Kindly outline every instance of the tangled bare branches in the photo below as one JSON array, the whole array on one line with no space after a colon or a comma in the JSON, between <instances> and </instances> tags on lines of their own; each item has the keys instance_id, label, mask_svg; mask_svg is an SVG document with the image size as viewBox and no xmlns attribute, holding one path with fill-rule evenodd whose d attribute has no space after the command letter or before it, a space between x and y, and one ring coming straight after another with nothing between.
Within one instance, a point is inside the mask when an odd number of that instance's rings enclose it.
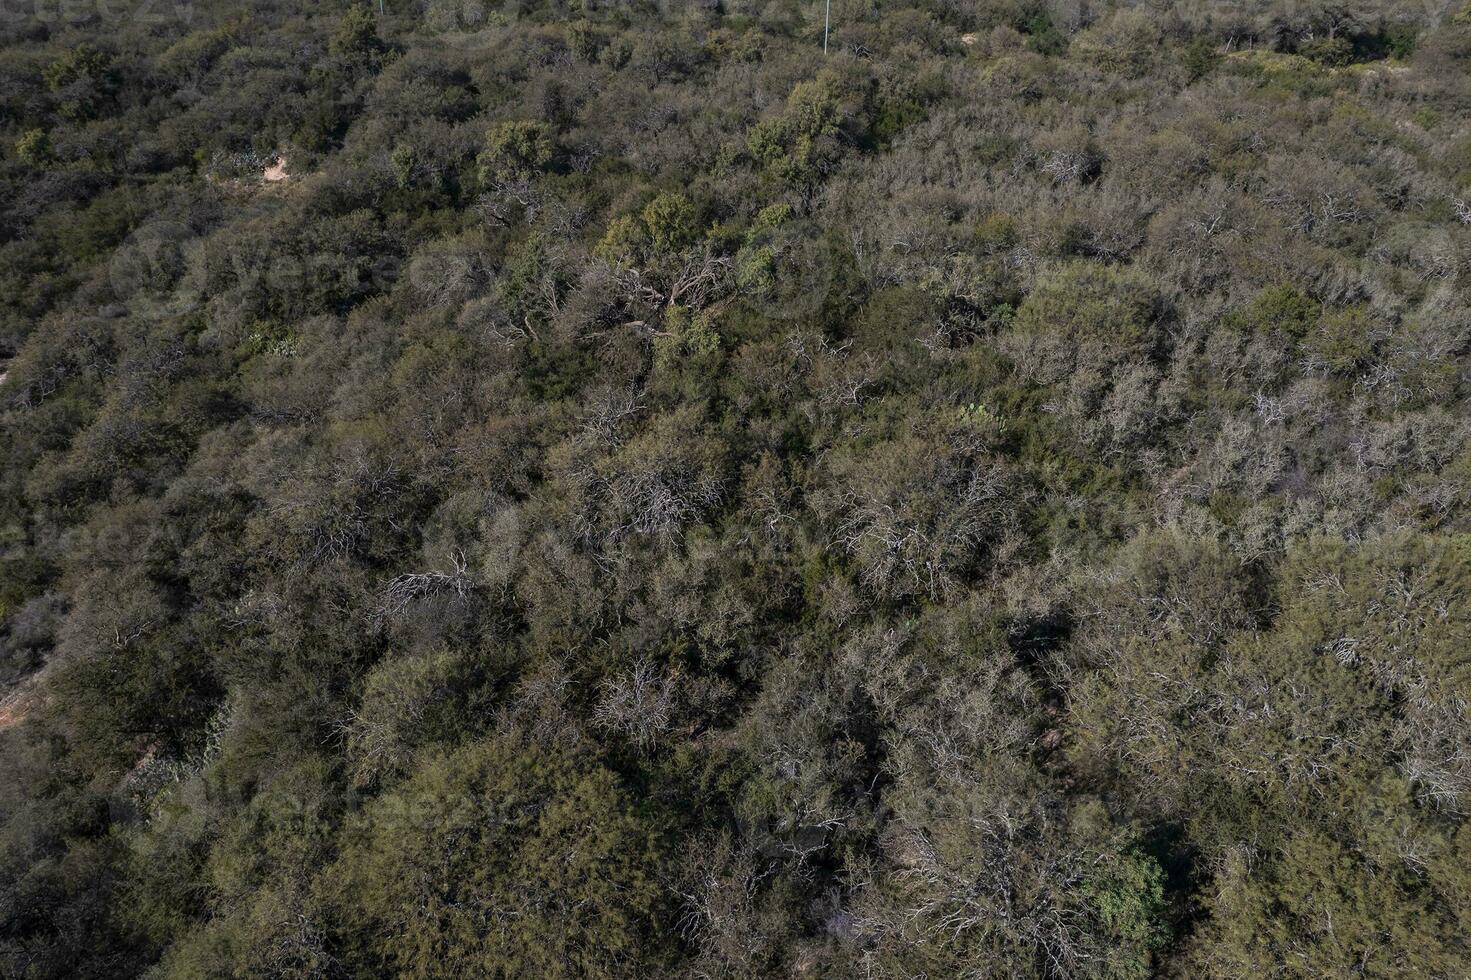
<instances>
[{"instance_id":1,"label":"tangled bare branches","mask_svg":"<svg viewBox=\"0 0 1471 980\"><path fill-rule=\"evenodd\" d=\"M660 672L646 658L640 658L632 667L604 681L601 696L594 710L594 720L599 726L623 736L639 751L646 753L652 750L671 725L676 699L677 688L674 676Z\"/></svg>"},{"instance_id":2,"label":"tangled bare branches","mask_svg":"<svg viewBox=\"0 0 1471 980\"><path fill-rule=\"evenodd\" d=\"M402 614L419 601L434 597L446 597L459 601L467 600L474 587L464 552L457 549L451 556L451 572L427 571L401 574L390 581L380 590L374 613L374 622L380 625Z\"/></svg>"}]
</instances>

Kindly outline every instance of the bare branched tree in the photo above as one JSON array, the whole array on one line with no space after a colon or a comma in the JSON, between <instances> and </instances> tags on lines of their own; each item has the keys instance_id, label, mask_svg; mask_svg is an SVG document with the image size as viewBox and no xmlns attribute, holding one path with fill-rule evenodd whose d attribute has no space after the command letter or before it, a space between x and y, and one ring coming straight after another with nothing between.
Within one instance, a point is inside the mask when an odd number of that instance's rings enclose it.
<instances>
[{"instance_id":1,"label":"bare branched tree","mask_svg":"<svg viewBox=\"0 0 1471 980\"><path fill-rule=\"evenodd\" d=\"M650 752L671 727L677 695L676 679L671 675L659 672L647 659L640 658L632 667L604 681L602 685L601 696L594 710L594 719L599 726L622 736L641 752Z\"/></svg>"}]
</instances>

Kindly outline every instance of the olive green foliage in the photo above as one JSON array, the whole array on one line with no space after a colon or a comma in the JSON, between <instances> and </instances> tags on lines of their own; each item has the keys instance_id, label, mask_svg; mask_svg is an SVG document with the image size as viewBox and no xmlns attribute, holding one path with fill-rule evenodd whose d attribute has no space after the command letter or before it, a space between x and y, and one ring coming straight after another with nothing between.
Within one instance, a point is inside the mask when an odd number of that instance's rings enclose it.
<instances>
[{"instance_id":1,"label":"olive green foliage","mask_svg":"<svg viewBox=\"0 0 1471 980\"><path fill-rule=\"evenodd\" d=\"M1115 379L1130 363L1143 365L1158 353L1161 342L1161 300L1155 288L1145 279L1130 272L1088 264L1065 266L1045 275L1015 312L1005 344L1022 371L1040 380L1054 383L1093 372Z\"/></svg>"},{"instance_id":2,"label":"olive green foliage","mask_svg":"<svg viewBox=\"0 0 1471 980\"><path fill-rule=\"evenodd\" d=\"M820 76L816 80L799 82L790 93L780 114L757 123L747 133L747 147L755 161L782 180L791 183L802 183L818 179L835 165L841 152L838 141L841 110L836 91L836 84L831 76Z\"/></svg>"},{"instance_id":3,"label":"olive green foliage","mask_svg":"<svg viewBox=\"0 0 1471 980\"><path fill-rule=\"evenodd\" d=\"M696 234L696 214L690 202L681 195L665 193L654 198L642 211L642 222L652 248L658 252L672 252L691 244Z\"/></svg>"},{"instance_id":4,"label":"olive green foliage","mask_svg":"<svg viewBox=\"0 0 1471 980\"><path fill-rule=\"evenodd\" d=\"M692 203L679 193L665 192L655 196L636 214L618 216L611 221L596 249L598 254L614 262L640 265L657 258L669 256L694 244L698 238L698 214Z\"/></svg>"},{"instance_id":5,"label":"olive green foliage","mask_svg":"<svg viewBox=\"0 0 1471 980\"><path fill-rule=\"evenodd\" d=\"M658 938L650 923L661 903L654 822L634 805L612 772L574 756L512 743L492 742L425 759L413 779L375 801L349 829L342 855L325 880L327 914L345 931L347 965L356 971L414 977L450 975L580 977L634 975L636 965L657 953L644 947Z\"/></svg>"},{"instance_id":6,"label":"olive green foliage","mask_svg":"<svg viewBox=\"0 0 1471 980\"><path fill-rule=\"evenodd\" d=\"M1118 980L1284 977L1464 978L1471 969L1471 170L1471 15L1388 1L834 3L825 56L821 4L254 3L10 4L0 27L0 977L27 978L623 977Z\"/></svg>"},{"instance_id":7,"label":"olive green foliage","mask_svg":"<svg viewBox=\"0 0 1471 980\"><path fill-rule=\"evenodd\" d=\"M508 121L496 125L488 131L485 143L486 148L480 157L481 183L487 183L493 179L508 179L528 176L547 165L553 156L551 132L545 124L527 121Z\"/></svg>"},{"instance_id":8,"label":"olive green foliage","mask_svg":"<svg viewBox=\"0 0 1471 980\"><path fill-rule=\"evenodd\" d=\"M397 186L401 190L407 190L413 185L418 163L416 150L408 143L399 143L394 148L390 156L390 160Z\"/></svg>"},{"instance_id":9,"label":"olive green foliage","mask_svg":"<svg viewBox=\"0 0 1471 980\"><path fill-rule=\"evenodd\" d=\"M30 165L43 165L51 159L53 151L49 136L44 129L32 129L24 132L15 144L15 154L23 162Z\"/></svg>"},{"instance_id":10,"label":"olive green foliage","mask_svg":"<svg viewBox=\"0 0 1471 980\"><path fill-rule=\"evenodd\" d=\"M349 60L370 58L380 53L384 47L378 36L375 18L365 4L358 4L347 8L329 39L328 50L335 56Z\"/></svg>"}]
</instances>

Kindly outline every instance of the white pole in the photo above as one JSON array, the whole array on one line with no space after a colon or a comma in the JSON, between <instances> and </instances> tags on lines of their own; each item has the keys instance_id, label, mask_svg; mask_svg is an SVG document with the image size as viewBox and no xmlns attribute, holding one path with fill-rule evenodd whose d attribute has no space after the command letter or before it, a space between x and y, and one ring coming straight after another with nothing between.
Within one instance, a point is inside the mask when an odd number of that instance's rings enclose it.
<instances>
[{"instance_id":1,"label":"white pole","mask_svg":"<svg viewBox=\"0 0 1471 980\"><path fill-rule=\"evenodd\" d=\"M824 55L828 54L828 40L830 20L831 0L827 0L826 5L824 32Z\"/></svg>"}]
</instances>

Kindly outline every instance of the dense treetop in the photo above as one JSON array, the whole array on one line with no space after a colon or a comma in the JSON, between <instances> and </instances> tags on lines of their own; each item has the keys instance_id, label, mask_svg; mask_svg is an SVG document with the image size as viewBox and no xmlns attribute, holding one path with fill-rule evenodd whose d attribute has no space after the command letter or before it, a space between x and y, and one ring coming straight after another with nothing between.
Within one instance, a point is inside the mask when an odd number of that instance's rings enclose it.
<instances>
[{"instance_id":1,"label":"dense treetop","mask_svg":"<svg viewBox=\"0 0 1471 980\"><path fill-rule=\"evenodd\" d=\"M835 1L826 57L821 3L254 3L13 4L0 18L0 976L57 977L1466 977L1471 962L1471 10L1384 0Z\"/></svg>"}]
</instances>

